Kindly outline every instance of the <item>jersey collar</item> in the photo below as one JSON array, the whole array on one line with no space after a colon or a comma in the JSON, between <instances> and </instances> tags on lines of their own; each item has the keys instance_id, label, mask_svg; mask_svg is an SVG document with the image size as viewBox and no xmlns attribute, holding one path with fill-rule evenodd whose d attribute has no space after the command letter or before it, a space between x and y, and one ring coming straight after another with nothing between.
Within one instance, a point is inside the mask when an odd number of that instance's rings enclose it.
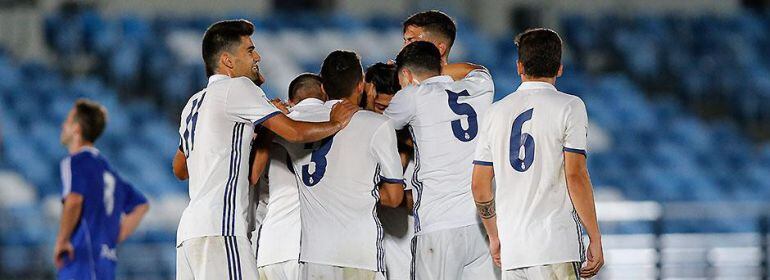
<instances>
[{"instance_id":1,"label":"jersey collar","mask_svg":"<svg viewBox=\"0 0 770 280\"><path fill-rule=\"evenodd\" d=\"M208 80L208 85L210 85L213 83L227 79L231 78L230 77L226 75L219 74L215 74L211 76L210 76Z\"/></svg>"},{"instance_id":2,"label":"jersey collar","mask_svg":"<svg viewBox=\"0 0 770 280\"><path fill-rule=\"evenodd\" d=\"M522 84L518 87L517 91L524 90L548 90L557 91L553 84L549 84L551 83L541 82L532 81L528 82L522 82Z\"/></svg>"},{"instance_id":3,"label":"jersey collar","mask_svg":"<svg viewBox=\"0 0 770 280\"><path fill-rule=\"evenodd\" d=\"M96 148L92 146L83 146L76 152L71 155L76 155L85 152L89 152L93 154L93 155L97 155L99 154L99 150Z\"/></svg>"},{"instance_id":4,"label":"jersey collar","mask_svg":"<svg viewBox=\"0 0 770 280\"><path fill-rule=\"evenodd\" d=\"M422 81L421 84L438 83L444 83L451 82L455 81L449 76L445 75L441 75L437 76L431 77Z\"/></svg>"}]
</instances>

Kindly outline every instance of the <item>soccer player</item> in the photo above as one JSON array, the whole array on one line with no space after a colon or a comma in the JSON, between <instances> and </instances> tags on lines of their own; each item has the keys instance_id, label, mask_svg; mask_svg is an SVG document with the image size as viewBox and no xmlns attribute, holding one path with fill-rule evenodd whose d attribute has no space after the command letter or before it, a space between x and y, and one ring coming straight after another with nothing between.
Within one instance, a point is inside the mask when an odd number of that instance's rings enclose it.
<instances>
[{"instance_id":1,"label":"soccer player","mask_svg":"<svg viewBox=\"0 0 770 280\"><path fill-rule=\"evenodd\" d=\"M61 141L70 154L61 163L63 209L60 227L54 251L54 260L58 270L57 279L115 279L117 256L116 250L117 244L125 240L138 226L149 207L146 198L129 184L121 178L94 146L95 142L103 132L107 121L107 113L104 107L94 102L82 99L77 101L62 124Z\"/></svg>"},{"instance_id":2,"label":"soccer player","mask_svg":"<svg viewBox=\"0 0 770 280\"><path fill-rule=\"evenodd\" d=\"M307 142L318 141L335 133L347 125L354 112L359 108L344 101L332 109L327 122L317 123L296 122L285 116L266 98L264 93L254 82L260 83L262 79L258 65L260 58L250 37L254 29L253 23L243 20L231 20L218 22L209 27L203 37L202 55L209 80L208 86L190 98L183 110L179 129L180 145L173 163L175 175L181 179L189 179L189 189L190 201L181 218L177 235L177 279L257 279L256 257L249 249L247 213L248 209L249 163L250 142L255 127L261 126L292 142Z\"/></svg>"},{"instance_id":3,"label":"soccer player","mask_svg":"<svg viewBox=\"0 0 770 280\"><path fill-rule=\"evenodd\" d=\"M444 66L444 72L451 73L456 77L442 75L441 54L434 44L417 40L403 48L396 58L397 72L402 89L394 96L384 114L389 116L397 130L407 126L414 140L415 160L415 172L413 178L415 229L416 236L413 240L413 272L415 279L495 279L493 266L482 230L475 212L470 187L473 154L478 128L478 122L492 102L494 88L490 74L484 67L467 64L452 64Z\"/></svg>"},{"instance_id":4,"label":"soccer player","mask_svg":"<svg viewBox=\"0 0 770 280\"><path fill-rule=\"evenodd\" d=\"M299 280L300 237L301 231L299 194L297 181L287 151L280 144L272 144L269 153L269 164L266 171L270 196L267 205L268 210L260 231L258 243L257 262L261 279L274 280ZM322 106L327 98L321 87L321 77L315 74L307 73L298 76L289 84L289 102L292 106L292 110L303 111L306 106ZM255 165L264 165L264 162L255 161Z\"/></svg>"},{"instance_id":5,"label":"soccer player","mask_svg":"<svg viewBox=\"0 0 770 280\"><path fill-rule=\"evenodd\" d=\"M562 43L557 33L548 29L531 29L519 35L516 40L518 51L517 70L523 82L516 91L494 104L480 126L473 173L473 195L490 239L490 250L498 265L502 264L503 279L575 279L595 276L603 264L601 237L597 222L591 183L586 167L587 115L584 103L579 97L560 92L554 86L556 78L562 75L561 54ZM587 261L581 269L584 257L581 222L590 238ZM496 194L492 190L492 177L496 179Z\"/></svg>"},{"instance_id":6,"label":"soccer player","mask_svg":"<svg viewBox=\"0 0 770 280\"><path fill-rule=\"evenodd\" d=\"M379 113L383 113L395 93L401 89L398 83L397 75L394 64L377 63L367 68L365 75L365 94L373 99L366 109Z\"/></svg>"},{"instance_id":7,"label":"soccer player","mask_svg":"<svg viewBox=\"0 0 770 280\"><path fill-rule=\"evenodd\" d=\"M448 64L448 57L456 36L456 26L453 20L446 14L440 11L433 10L416 13L403 22L403 34L404 46L416 41L425 41L433 43L439 50L441 58L441 64L444 65Z\"/></svg>"},{"instance_id":8,"label":"soccer player","mask_svg":"<svg viewBox=\"0 0 770 280\"><path fill-rule=\"evenodd\" d=\"M397 148L395 131L387 117L368 111L358 111L347 127L335 135L312 145L285 144L293 164L300 190L301 236L301 279L383 279L384 265L382 243L382 230L377 214L377 203L391 207L397 207L403 199L403 172ZM347 100L352 104L358 104L364 87L363 73L359 58L355 53L347 51L335 51L326 56L321 69L322 85L330 100L322 104L295 106L290 116L299 120L324 121L329 118L329 107L342 100Z\"/></svg>"}]
</instances>

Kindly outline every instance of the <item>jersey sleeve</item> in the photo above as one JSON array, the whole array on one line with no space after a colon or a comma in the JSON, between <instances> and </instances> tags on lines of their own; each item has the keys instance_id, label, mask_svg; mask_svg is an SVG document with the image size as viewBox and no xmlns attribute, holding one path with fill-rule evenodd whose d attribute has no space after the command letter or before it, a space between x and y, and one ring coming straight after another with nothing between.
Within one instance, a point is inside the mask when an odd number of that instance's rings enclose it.
<instances>
[{"instance_id":1,"label":"jersey sleeve","mask_svg":"<svg viewBox=\"0 0 770 280\"><path fill-rule=\"evenodd\" d=\"M131 184L119 178L120 183L125 190L125 202L122 209L122 213L130 213L138 206L144 204L148 202L147 198L140 192L134 188Z\"/></svg>"},{"instance_id":2,"label":"jersey sleeve","mask_svg":"<svg viewBox=\"0 0 770 280\"><path fill-rule=\"evenodd\" d=\"M192 105L193 97L187 103L183 109L180 120L179 130L178 130L180 141L179 139L179 144L178 149L184 153L186 157L189 156L188 152L188 144L187 139L189 135L190 131L188 129L188 124L192 118Z\"/></svg>"},{"instance_id":3,"label":"jersey sleeve","mask_svg":"<svg viewBox=\"0 0 770 280\"><path fill-rule=\"evenodd\" d=\"M226 104L226 112L235 122L249 122L257 126L269 118L281 113L282 112L269 101L264 92L251 81L246 78L234 78L228 92Z\"/></svg>"},{"instance_id":4,"label":"jersey sleeve","mask_svg":"<svg viewBox=\"0 0 770 280\"><path fill-rule=\"evenodd\" d=\"M479 129L475 152L473 164L477 165L492 166L493 164L492 151L490 137L490 131L492 123L493 114L493 110L489 110L482 119Z\"/></svg>"},{"instance_id":5,"label":"jersey sleeve","mask_svg":"<svg viewBox=\"0 0 770 280\"><path fill-rule=\"evenodd\" d=\"M60 165L62 181L62 198L64 198L71 193L76 193L84 196L88 190L88 183L89 177L87 173L88 171L87 161L85 158L77 157L67 157L62 161Z\"/></svg>"},{"instance_id":6,"label":"jersey sleeve","mask_svg":"<svg viewBox=\"0 0 770 280\"><path fill-rule=\"evenodd\" d=\"M470 71L460 82L464 84L464 88L466 88L470 94L475 94L494 93L494 84L490 72L485 68L481 68Z\"/></svg>"},{"instance_id":7,"label":"jersey sleeve","mask_svg":"<svg viewBox=\"0 0 770 280\"><path fill-rule=\"evenodd\" d=\"M416 113L416 100L415 98L416 92L414 87L410 87L400 91L394 95L389 105L383 113L391 119L392 125L395 129L401 129L412 121Z\"/></svg>"},{"instance_id":8,"label":"jersey sleeve","mask_svg":"<svg viewBox=\"0 0 770 280\"><path fill-rule=\"evenodd\" d=\"M384 122L375 132L372 138L371 149L372 153L377 160L380 166L379 176L381 181L392 183L397 183L404 184L404 175L398 150L395 130L390 122Z\"/></svg>"},{"instance_id":9,"label":"jersey sleeve","mask_svg":"<svg viewBox=\"0 0 770 280\"><path fill-rule=\"evenodd\" d=\"M411 190L413 189L412 185L415 171L415 161L411 159L408 163L406 168L404 172L405 182L405 190Z\"/></svg>"},{"instance_id":10,"label":"jersey sleeve","mask_svg":"<svg viewBox=\"0 0 770 280\"><path fill-rule=\"evenodd\" d=\"M564 151L569 152L574 152L586 155L587 145L587 137L588 119L585 104L581 99L577 98L575 100L569 103L566 110L564 122L565 122Z\"/></svg>"}]
</instances>

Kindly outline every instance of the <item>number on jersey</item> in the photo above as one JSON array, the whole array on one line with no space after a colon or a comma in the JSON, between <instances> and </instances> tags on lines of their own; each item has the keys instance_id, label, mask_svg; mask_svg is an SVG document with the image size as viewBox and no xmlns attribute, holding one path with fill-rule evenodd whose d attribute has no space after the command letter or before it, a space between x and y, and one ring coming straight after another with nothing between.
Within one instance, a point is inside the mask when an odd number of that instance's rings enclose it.
<instances>
[{"instance_id":1,"label":"number on jersey","mask_svg":"<svg viewBox=\"0 0 770 280\"><path fill-rule=\"evenodd\" d=\"M463 128L460 120L455 120L451 122L451 125L453 133L457 139L463 142L468 142L472 140L477 136L478 130L477 114L473 107L469 104L463 103L458 103L459 96L471 96L466 90L456 93L446 89L448 96L448 104L451 110L456 114L462 116L467 116L468 125L468 129Z\"/></svg>"},{"instance_id":2,"label":"number on jersey","mask_svg":"<svg viewBox=\"0 0 770 280\"><path fill-rule=\"evenodd\" d=\"M320 142L320 146L312 151L310 163L306 164L302 166L302 181L306 186L311 187L317 184L321 181L325 174L327 166L327 161L326 156L329 152L333 142L333 137L328 137ZM306 144L305 149L312 149L313 144ZM311 164L314 166L312 174L310 171Z\"/></svg>"},{"instance_id":3,"label":"number on jersey","mask_svg":"<svg viewBox=\"0 0 770 280\"><path fill-rule=\"evenodd\" d=\"M195 130L197 125L198 115L201 106L205 97L205 91L199 99L194 99L192 102L192 108L185 121L186 125L186 129L184 135L183 143L185 150L185 155L189 157L189 152L193 150L194 146L195 136Z\"/></svg>"},{"instance_id":4,"label":"number on jersey","mask_svg":"<svg viewBox=\"0 0 770 280\"><path fill-rule=\"evenodd\" d=\"M532 119L533 109L530 109L517 116L513 123L510 139L509 158L511 166L516 170L520 172L527 171L533 163L535 155L535 145L534 138L529 133L522 133L522 128L524 123Z\"/></svg>"}]
</instances>

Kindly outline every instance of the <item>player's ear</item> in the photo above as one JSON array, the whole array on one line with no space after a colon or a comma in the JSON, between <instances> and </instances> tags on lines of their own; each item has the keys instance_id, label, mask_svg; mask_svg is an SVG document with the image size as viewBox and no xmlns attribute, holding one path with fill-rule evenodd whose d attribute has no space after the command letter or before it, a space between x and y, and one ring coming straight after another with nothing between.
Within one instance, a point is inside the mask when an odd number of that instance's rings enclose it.
<instances>
[{"instance_id":1,"label":"player's ear","mask_svg":"<svg viewBox=\"0 0 770 280\"><path fill-rule=\"evenodd\" d=\"M446 52L447 52L448 44L444 42L438 42L435 44L439 51L442 58L445 56Z\"/></svg>"},{"instance_id":2,"label":"player's ear","mask_svg":"<svg viewBox=\"0 0 770 280\"><path fill-rule=\"evenodd\" d=\"M226 51L223 51L220 56L220 64L225 66L226 68L230 69L234 68L234 64L232 56Z\"/></svg>"},{"instance_id":3,"label":"player's ear","mask_svg":"<svg viewBox=\"0 0 770 280\"><path fill-rule=\"evenodd\" d=\"M521 75L525 75L524 67L522 62L519 60L516 61L517 71L518 75L523 76Z\"/></svg>"},{"instance_id":4,"label":"player's ear","mask_svg":"<svg viewBox=\"0 0 770 280\"><path fill-rule=\"evenodd\" d=\"M563 73L563 66L564 65L560 64L559 69L558 69L556 77L561 77Z\"/></svg>"}]
</instances>

